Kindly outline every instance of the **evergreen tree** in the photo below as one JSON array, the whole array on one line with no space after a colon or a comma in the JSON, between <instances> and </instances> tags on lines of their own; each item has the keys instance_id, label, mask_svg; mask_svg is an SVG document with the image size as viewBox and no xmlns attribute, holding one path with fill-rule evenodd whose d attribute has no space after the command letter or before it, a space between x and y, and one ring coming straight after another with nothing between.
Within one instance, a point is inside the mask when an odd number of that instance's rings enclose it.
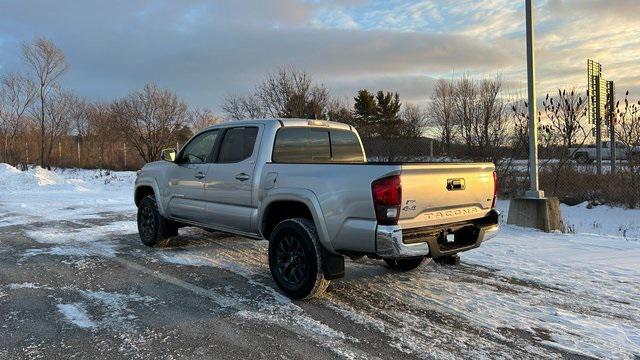
<instances>
[{"instance_id":1,"label":"evergreen tree","mask_svg":"<svg viewBox=\"0 0 640 360\"><path fill-rule=\"evenodd\" d=\"M358 95L353 99L355 100L354 107L354 116L356 124L356 127L362 137L372 137L378 135L376 131L378 118L377 113L377 106L375 96L366 89L358 90Z\"/></svg>"},{"instance_id":2,"label":"evergreen tree","mask_svg":"<svg viewBox=\"0 0 640 360\"><path fill-rule=\"evenodd\" d=\"M398 93L387 92L386 94L382 91L378 91L376 98L377 102L376 111L376 117L377 133L386 137L401 137L403 130L403 123L400 115L401 105Z\"/></svg>"}]
</instances>

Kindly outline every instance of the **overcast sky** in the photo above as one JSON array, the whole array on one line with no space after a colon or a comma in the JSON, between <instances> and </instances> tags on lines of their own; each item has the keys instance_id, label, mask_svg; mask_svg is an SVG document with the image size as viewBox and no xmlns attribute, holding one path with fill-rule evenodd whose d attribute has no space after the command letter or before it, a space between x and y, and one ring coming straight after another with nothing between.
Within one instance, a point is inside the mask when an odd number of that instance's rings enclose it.
<instances>
[{"instance_id":1,"label":"overcast sky","mask_svg":"<svg viewBox=\"0 0 640 360\"><path fill-rule=\"evenodd\" d=\"M0 74L21 69L20 44L41 35L51 39L66 53L70 66L63 83L89 99L109 101L151 82L173 89L190 104L217 110L225 94L242 93L250 89L265 73L283 65L292 65L308 72L339 96L351 96L359 88L398 91L404 101L421 102L429 97L434 78L455 76L466 72L475 76L493 76L500 73L512 93L521 92L526 80L524 36L524 0L393 1L344 0L322 1L283 0L215 1L185 0L123 0L101 1L75 0L38 1L34 0L0 0ZM586 58L594 58L603 64L606 77L616 81L618 89L630 88L637 95L640 90L640 0L538 0L537 51L539 90L543 93L557 87L586 87Z\"/></svg>"}]
</instances>

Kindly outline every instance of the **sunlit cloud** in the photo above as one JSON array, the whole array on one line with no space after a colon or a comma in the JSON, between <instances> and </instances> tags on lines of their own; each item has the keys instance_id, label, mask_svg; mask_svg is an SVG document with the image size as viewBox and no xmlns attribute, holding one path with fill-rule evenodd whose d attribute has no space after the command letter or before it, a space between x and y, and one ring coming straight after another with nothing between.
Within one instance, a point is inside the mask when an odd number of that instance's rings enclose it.
<instances>
[{"instance_id":1,"label":"sunlit cloud","mask_svg":"<svg viewBox=\"0 0 640 360\"><path fill-rule=\"evenodd\" d=\"M90 99L109 100L149 82L172 88L194 105L216 108L225 95L249 90L266 72L283 65L293 65L309 72L340 96L363 87L400 92L406 101L421 103L429 97L434 79L467 73L476 77L501 75L513 94L521 92L526 81L523 1L501 0L473 1L335 0L331 1L277 0L225 1L184 0L171 2L137 1L90 2L75 0L42 3L34 0L0 3L0 71L20 70L20 43L41 35L52 38L67 54L71 66L64 83ZM557 88L584 88L586 84L586 59L592 58L603 63L605 76L617 82L618 87L640 91L640 23L632 15L640 13L640 0L546 0L537 2L537 49L539 90L543 93Z\"/></svg>"}]
</instances>

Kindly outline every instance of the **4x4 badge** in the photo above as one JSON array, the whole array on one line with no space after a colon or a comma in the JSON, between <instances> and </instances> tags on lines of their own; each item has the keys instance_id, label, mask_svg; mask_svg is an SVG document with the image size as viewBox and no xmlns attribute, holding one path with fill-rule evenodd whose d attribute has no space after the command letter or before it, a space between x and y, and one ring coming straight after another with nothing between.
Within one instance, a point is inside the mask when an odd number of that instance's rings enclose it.
<instances>
[{"instance_id":1,"label":"4x4 badge","mask_svg":"<svg viewBox=\"0 0 640 360\"><path fill-rule=\"evenodd\" d=\"M414 200L407 200L404 207L401 209L404 211L415 211L416 209L416 201Z\"/></svg>"}]
</instances>

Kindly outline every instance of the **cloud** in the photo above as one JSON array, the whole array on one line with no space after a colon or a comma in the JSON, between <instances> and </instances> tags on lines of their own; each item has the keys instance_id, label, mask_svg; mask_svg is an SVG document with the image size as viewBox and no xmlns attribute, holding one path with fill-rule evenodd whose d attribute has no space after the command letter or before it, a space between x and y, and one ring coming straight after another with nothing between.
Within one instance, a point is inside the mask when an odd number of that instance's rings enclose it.
<instances>
[{"instance_id":1,"label":"cloud","mask_svg":"<svg viewBox=\"0 0 640 360\"><path fill-rule=\"evenodd\" d=\"M20 69L20 43L42 35L53 39L65 52L71 66L64 84L93 99L109 101L151 82L173 89L190 103L200 106L217 107L225 94L248 91L269 71L283 65L293 65L310 73L341 96L363 87L400 92L406 101L419 101L429 95L433 78L466 71L473 76L493 76L500 72L509 84L525 84L524 21L523 2L508 0L415 1L353 0L312 1L302 0L192 0L158 1L151 0L98 2L79 0L49 2L23 0L0 2L0 72ZM602 61L607 76L633 88L640 87L640 68L636 65L640 46L640 25L633 16L639 12L640 0L607 1L601 0L541 0L538 7L537 45L539 89L542 94L558 86L567 87L586 85L586 57Z\"/></svg>"},{"instance_id":2,"label":"cloud","mask_svg":"<svg viewBox=\"0 0 640 360\"><path fill-rule=\"evenodd\" d=\"M39 35L51 37L65 52L71 67L64 82L82 95L104 100L121 96L149 81L173 89L193 104L215 107L225 94L243 91L253 86L265 73L283 65L293 65L311 73L329 86L345 87L347 82L361 81L364 85L383 81L387 90L407 89L408 96L416 91L409 75L450 71L454 69L493 69L509 65L509 54L501 49L464 35L313 27L311 17L318 6L291 0L202 2L193 0L177 2L141 2L117 1L110 5L77 0L43 4L33 1L0 5L0 33L10 35L15 40L3 46L0 64L17 65L11 62L19 58L19 43Z\"/></svg>"}]
</instances>

